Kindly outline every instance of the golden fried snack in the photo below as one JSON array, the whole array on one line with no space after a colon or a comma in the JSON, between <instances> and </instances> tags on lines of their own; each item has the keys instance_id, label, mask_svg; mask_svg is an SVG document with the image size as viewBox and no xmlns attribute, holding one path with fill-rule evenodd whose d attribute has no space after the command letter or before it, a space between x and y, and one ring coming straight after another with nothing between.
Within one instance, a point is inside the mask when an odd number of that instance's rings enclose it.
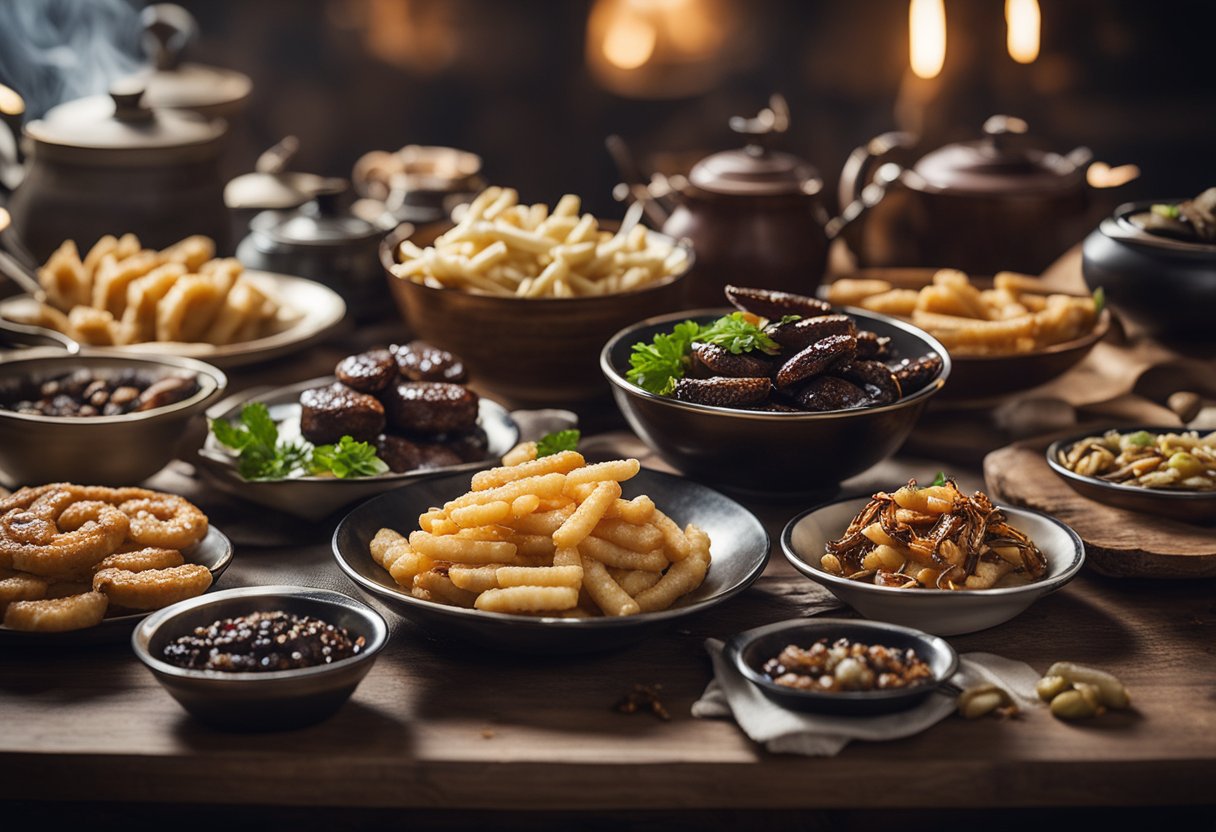
<instances>
[{"instance_id":1,"label":"golden fried snack","mask_svg":"<svg viewBox=\"0 0 1216 832\"><path fill-rule=\"evenodd\" d=\"M48 588L47 580L36 576L10 569L0 569L0 610L12 601L35 600L43 598Z\"/></svg>"},{"instance_id":2,"label":"golden fried snack","mask_svg":"<svg viewBox=\"0 0 1216 832\"><path fill-rule=\"evenodd\" d=\"M99 501L78 501L79 495L69 487L59 487L40 496L26 509L15 509L0 517L0 551L9 555L13 568L39 575L52 575L78 572L88 568L115 551L125 538L129 527L128 515L113 506ZM65 512L68 516L67 530L62 530L58 524Z\"/></svg>"},{"instance_id":3,"label":"golden fried snack","mask_svg":"<svg viewBox=\"0 0 1216 832\"><path fill-rule=\"evenodd\" d=\"M132 551L118 552L108 556L92 568L94 572L110 568L133 572L139 572L151 569L162 569L184 565L184 559L180 551L176 549L155 547L144 547Z\"/></svg>"},{"instance_id":4,"label":"golden fried snack","mask_svg":"<svg viewBox=\"0 0 1216 832\"><path fill-rule=\"evenodd\" d=\"M215 257L215 242L204 235L193 235L178 242L163 250L160 255L165 262L182 264L189 271L196 272Z\"/></svg>"},{"instance_id":5,"label":"golden fried snack","mask_svg":"<svg viewBox=\"0 0 1216 832\"><path fill-rule=\"evenodd\" d=\"M121 319L127 304L128 287L136 280L148 274L158 266L159 259L154 252L146 251L138 253L118 262L110 255L103 257L93 280L91 305L94 309L108 312L115 319Z\"/></svg>"},{"instance_id":6,"label":"golden fried snack","mask_svg":"<svg viewBox=\"0 0 1216 832\"><path fill-rule=\"evenodd\" d=\"M68 314L68 334L79 343L95 346L114 346L121 336L119 325L110 312L86 306L76 306Z\"/></svg>"},{"instance_id":7,"label":"golden fried snack","mask_svg":"<svg viewBox=\"0 0 1216 832\"><path fill-rule=\"evenodd\" d=\"M136 572L111 568L101 570L93 576L93 591L103 593L114 604L138 610L153 610L202 594L212 585L212 575L207 568L198 564L185 564L180 566Z\"/></svg>"},{"instance_id":8,"label":"golden fried snack","mask_svg":"<svg viewBox=\"0 0 1216 832\"><path fill-rule=\"evenodd\" d=\"M38 272L39 279L49 302L52 306L65 313L80 304L88 304L91 292L90 273L86 271L80 259L76 244L73 240L67 240L56 249Z\"/></svg>"},{"instance_id":9,"label":"golden fried snack","mask_svg":"<svg viewBox=\"0 0 1216 832\"><path fill-rule=\"evenodd\" d=\"M130 517L130 539L146 546L182 549L201 541L208 531L208 521L206 515L189 501L175 495L161 494L151 498L132 499L122 503L119 508Z\"/></svg>"},{"instance_id":10,"label":"golden fried snack","mask_svg":"<svg viewBox=\"0 0 1216 832\"><path fill-rule=\"evenodd\" d=\"M11 602L5 612L3 622L5 626L13 629L27 631L59 632L86 628L99 624L104 617L108 604L106 596L96 591L52 599Z\"/></svg>"},{"instance_id":11,"label":"golden fried snack","mask_svg":"<svg viewBox=\"0 0 1216 832\"><path fill-rule=\"evenodd\" d=\"M120 326L120 336L122 343L129 344L155 340L158 305L176 282L186 274L185 266L179 263L167 263L132 281L127 288L127 302Z\"/></svg>"}]
</instances>

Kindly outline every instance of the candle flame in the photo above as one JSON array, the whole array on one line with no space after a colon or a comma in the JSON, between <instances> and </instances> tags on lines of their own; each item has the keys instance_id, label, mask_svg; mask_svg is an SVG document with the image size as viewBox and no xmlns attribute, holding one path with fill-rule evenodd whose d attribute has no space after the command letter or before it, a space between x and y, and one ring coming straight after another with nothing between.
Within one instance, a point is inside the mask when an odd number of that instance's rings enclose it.
<instances>
[{"instance_id":1,"label":"candle flame","mask_svg":"<svg viewBox=\"0 0 1216 832\"><path fill-rule=\"evenodd\" d=\"M910 36L910 58L912 71L920 78L929 79L936 77L941 71L944 63L946 47L946 25L944 0L911 0L909 8Z\"/></svg>"},{"instance_id":2,"label":"candle flame","mask_svg":"<svg viewBox=\"0 0 1216 832\"><path fill-rule=\"evenodd\" d=\"M1107 164L1099 161L1091 164L1087 171L1087 183L1094 188L1112 188L1119 187L1138 178L1141 172L1138 166L1131 164L1121 165L1113 168Z\"/></svg>"},{"instance_id":3,"label":"candle flame","mask_svg":"<svg viewBox=\"0 0 1216 832\"><path fill-rule=\"evenodd\" d=\"M1010 56L1018 63L1029 64L1035 61L1040 51L1040 39L1041 17L1038 0L1006 0L1005 13L1007 24L1007 46Z\"/></svg>"}]
</instances>

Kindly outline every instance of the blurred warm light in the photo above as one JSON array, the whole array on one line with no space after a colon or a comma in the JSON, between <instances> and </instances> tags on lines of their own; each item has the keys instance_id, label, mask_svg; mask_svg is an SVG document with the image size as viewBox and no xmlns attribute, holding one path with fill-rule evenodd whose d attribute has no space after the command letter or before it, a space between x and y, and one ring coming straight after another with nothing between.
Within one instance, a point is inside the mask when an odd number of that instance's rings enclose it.
<instances>
[{"instance_id":1,"label":"blurred warm light","mask_svg":"<svg viewBox=\"0 0 1216 832\"><path fill-rule=\"evenodd\" d=\"M455 61L458 51L457 35L452 17L453 11L440 0L362 0L361 4L351 1L343 9L344 15L361 17L367 51L385 63L418 73L434 73L446 69Z\"/></svg>"},{"instance_id":2,"label":"blurred warm light","mask_svg":"<svg viewBox=\"0 0 1216 832\"><path fill-rule=\"evenodd\" d=\"M733 16L726 0L596 0L588 17L586 47L588 66L596 80L607 89L622 95L651 98L687 96L708 91L720 80L730 62L723 60Z\"/></svg>"},{"instance_id":3,"label":"blurred warm light","mask_svg":"<svg viewBox=\"0 0 1216 832\"><path fill-rule=\"evenodd\" d=\"M623 16L610 25L603 42L603 52L606 59L620 69L629 70L635 69L646 63L654 53L657 37L655 27L647 20L634 16Z\"/></svg>"},{"instance_id":4,"label":"blurred warm light","mask_svg":"<svg viewBox=\"0 0 1216 832\"><path fill-rule=\"evenodd\" d=\"M1103 162L1093 162L1088 169L1086 177L1089 185L1095 188L1110 188L1119 187L1130 182L1139 177L1141 172L1138 166L1131 164L1121 165L1113 168Z\"/></svg>"},{"instance_id":5,"label":"blurred warm light","mask_svg":"<svg viewBox=\"0 0 1216 832\"><path fill-rule=\"evenodd\" d=\"M1035 62L1040 50L1040 39L1041 17L1040 8L1037 0L1005 0L1005 14L1007 25L1007 47L1010 55L1017 63L1028 64Z\"/></svg>"},{"instance_id":6,"label":"blurred warm light","mask_svg":"<svg viewBox=\"0 0 1216 832\"><path fill-rule=\"evenodd\" d=\"M21 96L7 86L0 84L0 114L10 116L21 116L25 111L25 103Z\"/></svg>"},{"instance_id":7,"label":"blurred warm light","mask_svg":"<svg viewBox=\"0 0 1216 832\"><path fill-rule=\"evenodd\" d=\"M912 71L920 78L929 79L936 77L941 71L944 64L946 45L946 24L944 0L911 0L909 8L910 38L910 58Z\"/></svg>"}]
</instances>

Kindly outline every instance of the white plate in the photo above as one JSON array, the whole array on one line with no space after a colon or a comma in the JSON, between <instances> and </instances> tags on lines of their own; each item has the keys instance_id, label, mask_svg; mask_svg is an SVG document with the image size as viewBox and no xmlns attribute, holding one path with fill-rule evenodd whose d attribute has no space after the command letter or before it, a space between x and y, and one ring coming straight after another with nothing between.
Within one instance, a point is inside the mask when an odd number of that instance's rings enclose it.
<instances>
[{"instance_id":1,"label":"white plate","mask_svg":"<svg viewBox=\"0 0 1216 832\"><path fill-rule=\"evenodd\" d=\"M200 359L222 369L266 361L297 351L323 337L345 317L346 304L336 292L321 284L301 277L258 271L245 271L242 275L281 304L275 332L255 340L219 346L203 343L165 342L148 342L104 349L135 354L171 355ZM37 303L29 295L19 295L0 301L0 318L29 309Z\"/></svg>"},{"instance_id":2,"label":"white plate","mask_svg":"<svg viewBox=\"0 0 1216 832\"><path fill-rule=\"evenodd\" d=\"M422 477L465 471L470 472L497 464L501 457L519 441L519 428L508 412L499 404L483 396L479 400L478 425L486 432L488 444L485 459L457 465L350 479L304 476L274 481L245 481L237 471L235 456L220 444L210 432L198 454L202 469L210 482L222 490L250 501L301 517L316 519L346 505L401 486ZM300 439L299 394L308 389L327 386L337 381L332 375L278 388L249 390L209 408L208 417L216 419L236 419L245 403L256 401L264 402L279 428L281 440Z\"/></svg>"}]
</instances>

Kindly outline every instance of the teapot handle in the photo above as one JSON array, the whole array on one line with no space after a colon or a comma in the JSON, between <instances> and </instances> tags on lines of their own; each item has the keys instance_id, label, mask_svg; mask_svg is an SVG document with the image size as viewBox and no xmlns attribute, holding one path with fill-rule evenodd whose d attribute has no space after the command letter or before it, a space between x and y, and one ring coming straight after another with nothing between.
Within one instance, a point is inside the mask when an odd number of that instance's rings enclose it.
<instances>
[{"instance_id":1,"label":"teapot handle","mask_svg":"<svg viewBox=\"0 0 1216 832\"><path fill-rule=\"evenodd\" d=\"M22 131L21 126L22 118L25 112L25 102L21 95L7 86L0 84L0 120L11 133L13 152L12 158L6 158L0 154L0 191L10 192L16 188L22 177L23 154L21 148Z\"/></svg>"},{"instance_id":2,"label":"teapot handle","mask_svg":"<svg viewBox=\"0 0 1216 832\"><path fill-rule=\"evenodd\" d=\"M839 202L842 207L847 206L861 199L863 190L871 182L874 173L887 155L898 149L911 149L916 144L916 137L906 132L896 131L882 134L853 150L842 169L839 190Z\"/></svg>"}]
</instances>

